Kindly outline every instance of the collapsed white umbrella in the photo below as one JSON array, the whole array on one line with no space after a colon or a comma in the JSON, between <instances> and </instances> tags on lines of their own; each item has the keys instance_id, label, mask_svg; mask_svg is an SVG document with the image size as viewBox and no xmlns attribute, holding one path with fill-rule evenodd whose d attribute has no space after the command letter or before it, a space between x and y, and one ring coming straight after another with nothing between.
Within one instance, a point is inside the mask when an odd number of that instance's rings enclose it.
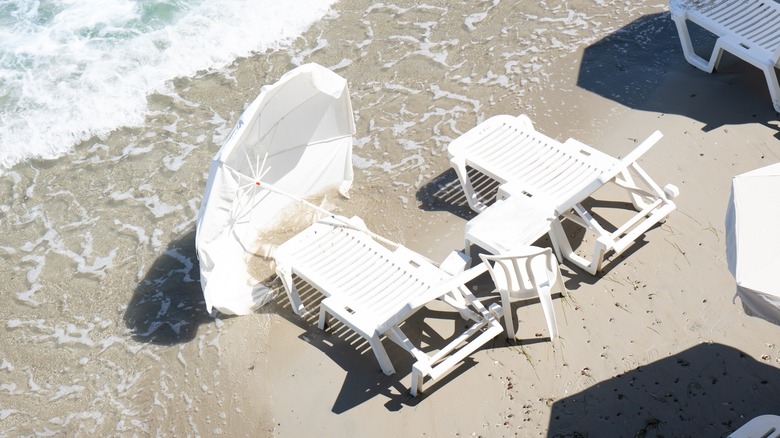
<instances>
[{"instance_id":1,"label":"collapsed white umbrella","mask_svg":"<svg viewBox=\"0 0 780 438\"><path fill-rule=\"evenodd\" d=\"M737 282L737 293L747 314L760 317L776 324L780 324L780 248L780 229L777 225L777 219L780 215L780 162L736 176L732 179L732 191L726 219L727 251L729 268Z\"/></svg>"},{"instance_id":2,"label":"collapsed white umbrella","mask_svg":"<svg viewBox=\"0 0 780 438\"><path fill-rule=\"evenodd\" d=\"M259 95L243 113L233 131L212 161L205 193L197 221L196 243L200 267L201 282L208 311L214 308L225 314L247 314L266 303L269 298L269 289L249 272L248 265L259 250L259 233L272 228L283 219L285 209L300 199L335 188L346 197L353 180L351 161L352 138L355 128L347 83L342 77L317 64L306 64L287 73L275 84L263 87Z\"/></svg>"}]
</instances>

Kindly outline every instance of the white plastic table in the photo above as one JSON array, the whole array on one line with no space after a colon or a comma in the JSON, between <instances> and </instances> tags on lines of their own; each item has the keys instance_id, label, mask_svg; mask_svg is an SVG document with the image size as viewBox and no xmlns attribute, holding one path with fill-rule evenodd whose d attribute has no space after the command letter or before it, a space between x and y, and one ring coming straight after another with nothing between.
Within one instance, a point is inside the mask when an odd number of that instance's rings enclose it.
<instances>
[{"instance_id":1,"label":"white plastic table","mask_svg":"<svg viewBox=\"0 0 780 438\"><path fill-rule=\"evenodd\" d=\"M506 254L519 247L531 245L544 235L550 232L551 222L554 217L554 208L549 205L534 198L521 194L508 195L506 191L499 189L498 200L477 216L469 221L465 228L465 254L471 256L471 246L475 245L492 254Z\"/></svg>"}]
</instances>

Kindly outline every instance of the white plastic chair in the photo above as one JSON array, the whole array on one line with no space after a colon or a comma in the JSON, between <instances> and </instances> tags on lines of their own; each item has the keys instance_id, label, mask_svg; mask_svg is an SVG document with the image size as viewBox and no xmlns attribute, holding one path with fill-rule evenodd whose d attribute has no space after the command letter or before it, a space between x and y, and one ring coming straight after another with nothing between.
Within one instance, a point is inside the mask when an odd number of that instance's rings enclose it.
<instances>
[{"instance_id":1,"label":"white plastic chair","mask_svg":"<svg viewBox=\"0 0 780 438\"><path fill-rule=\"evenodd\" d=\"M676 208L672 200L678 193L677 188L671 184L661 189L638 164L637 160L661 138L662 134L657 131L620 160L572 139L561 143L535 130L528 116L499 115L490 118L456 139L448 147L451 164L457 173L469 204L474 211L481 212L488 208L474 188L469 168L474 169L500 183L499 196L522 196L535 198L535 205L549 206L552 211L551 236L557 257L564 257L592 274L601 270L604 256L610 250L616 256L623 252L640 236L657 223L663 220ZM614 183L626 191L637 213L613 231L609 231L580 203L608 183ZM597 238L592 257L588 259L575 253L561 225L561 220L568 220L595 233ZM545 214L538 217L539 221L547 221L549 217Z\"/></svg>"},{"instance_id":2,"label":"white plastic chair","mask_svg":"<svg viewBox=\"0 0 780 438\"><path fill-rule=\"evenodd\" d=\"M677 28L685 58L688 62L701 70L710 73L717 68L724 50L761 69L764 73L775 110L780 113L780 86L775 68L780 66L780 5L774 0L670 0L670 11ZM695 53L689 32L687 20L697 24L716 36L717 40L709 59L705 59Z\"/></svg>"},{"instance_id":3,"label":"white plastic chair","mask_svg":"<svg viewBox=\"0 0 780 438\"><path fill-rule=\"evenodd\" d=\"M550 248L528 246L505 255L492 255L480 254L480 258L487 267L501 297L507 337L515 340L515 333L513 313L511 306L511 300L539 298L545 317L551 341L558 337L558 331L551 296L554 290L562 294L566 294L558 263Z\"/></svg>"},{"instance_id":4,"label":"white plastic chair","mask_svg":"<svg viewBox=\"0 0 780 438\"><path fill-rule=\"evenodd\" d=\"M755 417L734 432L727 437L729 438L780 438L780 416L768 414Z\"/></svg>"},{"instance_id":5,"label":"white plastic chair","mask_svg":"<svg viewBox=\"0 0 780 438\"><path fill-rule=\"evenodd\" d=\"M411 394L416 395L422 388L425 375L437 380L467 356L503 331L500 322L501 308L495 304L488 311L464 285L487 270L482 264L455 274L434 265L426 258L402 246L393 251L377 242L363 227L359 218L330 218L316 223L281 245L276 251L277 273L283 283L293 309L299 316L306 313L293 280L294 274L326 296L320 304L319 328L324 329L328 314L332 315L368 341L384 374L393 374L395 370L382 343L385 336L407 350L416 360L412 370ZM461 315L474 323L431 356L415 346L399 326L418 310L434 300L441 300L459 311Z\"/></svg>"}]
</instances>

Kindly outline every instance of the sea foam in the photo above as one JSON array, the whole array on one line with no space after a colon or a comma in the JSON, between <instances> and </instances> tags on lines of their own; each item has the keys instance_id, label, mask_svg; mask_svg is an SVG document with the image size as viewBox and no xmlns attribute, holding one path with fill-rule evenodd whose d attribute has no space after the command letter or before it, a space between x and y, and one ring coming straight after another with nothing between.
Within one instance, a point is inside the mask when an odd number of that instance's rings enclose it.
<instances>
[{"instance_id":1,"label":"sea foam","mask_svg":"<svg viewBox=\"0 0 780 438\"><path fill-rule=\"evenodd\" d=\"M146 111L147 97L152 92L168 92L170 78L193 75L199 71L226 67L238 57L279 47L298 36L327 13L334 0L298 0L293 8L286 3L269 0L58 0L43 2L28 0L12 0L0 3L0 156L0 169L34 158L52 159L61 156L78 143L94 136L101 137L120 127L142 125Z\"/></svg>"}]
</instances>

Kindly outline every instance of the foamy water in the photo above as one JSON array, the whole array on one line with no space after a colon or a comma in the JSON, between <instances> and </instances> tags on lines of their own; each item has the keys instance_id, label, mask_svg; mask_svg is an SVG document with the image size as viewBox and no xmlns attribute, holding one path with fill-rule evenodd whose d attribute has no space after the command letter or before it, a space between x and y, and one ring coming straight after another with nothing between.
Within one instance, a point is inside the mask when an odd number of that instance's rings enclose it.
<instances>
[{"instance_id":1,"label":"foamy water","mask_svg":"<svg viewBox=\"0 0 780 438\"><path fill-rule=\"evenodd\" d=\"M57 158L80 142L95 136L104 137L111 131L123 126L140 126L144 121L147 96L153 92L170 92L170 78L193 75L197 71L224 67L240 56L276 48L301 34L308 26L326 13L333 0L309 0L297 2L294 13L285 3L270 1L184 0L65 0L45 1L11 0L0 5L0 110L0 165L8 167L31 158Z\"/></svg>"},{"instance_id":2,"label":"foamy water","mask_svg":"<svg viewBox=\"0 0 780 438\"><path fill-rule=\"evenodd\" d=\"M17 0L0 4L0 158L0 274L4 304L0 309L0 435L107 435L112 434L209 435L249 430L270 432L271 407L251 403L269 398L263 394L264 341L270 318L265 313L221 320L205 314L194 247L194 228L210 160L258 89L302 62L318 62L348 79L356 115L354 204L369 207L361 215L379 232L401 241L407 228L426 212L410 214L407 222L388 221L380 212L407 207L411 213L420 190L447 169L446 144L490 114L527 112L541 120L559 117L559 108L545 107L546 98L565 95L556 77L579 58L578 52L638 18L662 12L666 6L575 0L552 0L526 4L496 0L457 3L442 1L377 3L342 0L328 13L330 1L286 2L177 1L28 2ZM648 19L648 31L671 28L667 15ZM265 310L282 312L283 298Z\"/></svg>"}]
</instances>

